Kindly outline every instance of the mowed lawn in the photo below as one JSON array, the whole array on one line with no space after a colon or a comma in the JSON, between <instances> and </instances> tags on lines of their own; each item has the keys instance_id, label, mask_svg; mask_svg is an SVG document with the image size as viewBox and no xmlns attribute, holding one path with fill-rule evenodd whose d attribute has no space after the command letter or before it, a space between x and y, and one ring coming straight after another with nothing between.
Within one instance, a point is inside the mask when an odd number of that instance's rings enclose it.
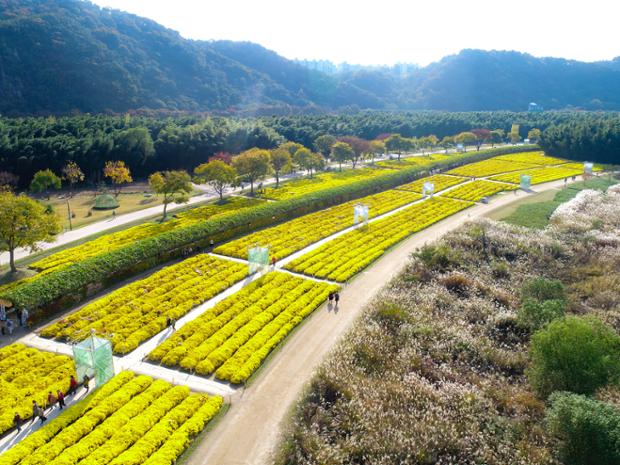
<instances>
[{"instance_id":1,"label":"mowed lawn","mask_svg":"<svg viewBox=\"0 0 620 465\"><path fill-rule=\"evenodd\" d=\"M114 210L117 215L133 212L162 204L162 197L150 194L147 184L141 183L131 185L124 188L117 198L120 207L113 210L99 210L93 209L96 196L100 194L95 190L86 189L77 191L69 201L74 216L72 219L72 225L74 229L99 221L112 218ZM53 192L48 200L44 197L37 197L42 203L51 205L59 216L61 220L62 225L65 230L69 230L69 224L67 202L67 191L62 191L61 193Z\"/></svg>"}]
</instances>

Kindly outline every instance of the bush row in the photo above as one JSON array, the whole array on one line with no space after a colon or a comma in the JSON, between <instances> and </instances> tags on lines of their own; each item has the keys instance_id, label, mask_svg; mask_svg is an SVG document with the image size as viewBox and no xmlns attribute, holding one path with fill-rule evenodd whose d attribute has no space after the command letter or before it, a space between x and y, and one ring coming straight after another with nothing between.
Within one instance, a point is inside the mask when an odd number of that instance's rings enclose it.
<instances>
[{"instance_id":1,"label":"bush row","mask_svg":"<svg viewBox=\"0 0 620 465\"><path fill-rule=\"evenodd\" d=\"M188 247L206 247L212 242L219 243L251 231L281 222L334 205L375 193L412 181L427 174L429 169L439 168L446 169L504 154L536 150L536 145L503 147L460 154L424 167L413 166L370 179L358 181L346 185L329 188L296 198L270 203L230 214L140 240L121 248L89 258L11 289L0 296L11 301L18 307L28 307L36 320L47 314L72 306L115 283L161 264L180 257Z\"/></svg>"}]
</instances>

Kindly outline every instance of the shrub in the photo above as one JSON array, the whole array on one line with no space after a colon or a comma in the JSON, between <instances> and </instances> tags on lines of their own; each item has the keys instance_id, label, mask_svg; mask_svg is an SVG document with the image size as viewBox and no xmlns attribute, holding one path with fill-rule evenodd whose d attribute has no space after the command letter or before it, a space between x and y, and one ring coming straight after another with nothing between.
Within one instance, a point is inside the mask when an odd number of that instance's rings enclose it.
<instances>
[{"instance_id":1,"label":"shrub","mask_svg":"<svg viewBox=\"0 0 620 465\"><path fill-rule=\"evenodd\" d=\"M532 299L527 299L521 307L518 313L518 322L521 327L535 331L540 329L553 320L563 317L566 304L561 300L546 300L542 303Z\"/></svg>"},{"instance_id":2,"label":"shrub","mask_svg":"<svg viewBox=\"0 0 620 465\"><path fill-rule=\"evenodd\" d=\"M606 326L595 318L570 316L551 322L548 326L534 334L530 348L531 364L528 370L529 381L539 395L546 397L554 391L570 391L582 394L590 394L600 387L620 379L620 338L613 329Z\"/></svg>"},{"instance_id":3,"label":"shrub","mask_svg":"<svg viewBox=\"0 0 620 465\"><path fill-rule=\"evenodd\" d=\"M547 300L555 300L566 301L566 293L563 284L558 280L549 280L542 277L538 277L527 282L523 285L522 292L522 300L532 299L541 303Z\"/></svg>"},{"instance_id":4,"label":"shrub","mask_svg":"<svg viewBox=\"0 0 620 465\"><path fill-rule=\"evenodd\" d=\"M446 288L449 291L459 295L464 296L468 295L469 290L473 284L471 279L465 275L461 273L451 273L440 280L441 284L443 284Z\"/></svg>"},{"instance_id":5,"label":"shrub","mask_svg":"<svg viewBox=\"0 0 620 465\"><path fill-rule=\"evenodd\" d=\"M551 432L561 440L560 451L563 460L566 465L616 465L620 463L620 410L609 404L579 395L563 392L556 392L550 398L550 406L546 413L546 420Z\"/></svg>"},{"instance_id":6,"label":"shrub","mask_svg":"<svg viewBox=\"0 0 620 465\"><path fill-rule=\"evenodd\" d=\"M506 279L510 277L510 273L508 265L505 261L498 260L494 260L491 265L493 278L502 279Z\"/></svg>"},{"instance_id":7,"label":"shrub","mask_svg":"<svg viewBox=\"0 0 620 465\"><path fill-rule=\"evenodd\" d=\"M450 250L446 245L435 246L429 245L424 245L414 256L420 259L428 269L439 271L445 271L452 267L453 261Z\"/></svg>"},{"instance_id":8,"label":"shrub","mask_svg":"<svg viewBox=\"0 0 620 465\"><path fill-rule=\"evenodd\" d=\"M408 316L407 311L397 304L392 302L382 302L377 305L377 308L372 318L392 333L397 332L401 325L402 325L408 321Z\"/></svg>"}]
</instances>

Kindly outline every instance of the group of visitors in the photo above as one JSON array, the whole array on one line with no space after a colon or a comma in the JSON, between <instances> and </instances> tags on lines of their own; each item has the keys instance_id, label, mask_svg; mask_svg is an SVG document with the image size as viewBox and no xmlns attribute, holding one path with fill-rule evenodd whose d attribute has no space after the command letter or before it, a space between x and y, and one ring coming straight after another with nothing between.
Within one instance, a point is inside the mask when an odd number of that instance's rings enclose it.
<instances>
[{"instance_id":1,"label":"group of visitors","mask_svg":"<svg viewBox=\"0 0 620 465\"><path fill-rule=\"evenodd\" d=\"M330 307L335 300L335 307L339 307L338 306L340 300L340 296L338 292L330 292L328 298L328 299Z\"/></svg>"},{"instance_id":2,"label":"group of visitors","mask_svg":"<svg viewBox=\"0 0 620 465\"><path fill-rule=\"evenodd\" d=\"M66 394L61 391L63 390L57 390L55 395L52 391L48 391L47 402L45 407L40 406L36 400L32 400L32 415L31 422L34 422L38 418L42 424L47 420L46 413L45 415L46 409L50 409L48 413L52 411L57 404L61 411L66 405L65 400L66 396L75 395L80 385L74 376L71 375L69 384L69 388ZM20 414L16 412L14 417L14 421L18 435L20 433L24 422ZM89 391L90 383L90 377L85 373L81 384L87 393Z\"/></svg>"},{"instance_id":3,"label":"group of visitors","mask_svg":"<svg viewBox=\"0 0 620 465\"><path fill-rule=\"evenodd\" d=\"M1 334L6 335L12 335L15 330L15 326L16 324L11 317L4 304L0 304L0 330ZM20 327L27 327L28 323L29 313L26 308L22 308L15 311L17 322Z\"/></svg>"}]
</instances>

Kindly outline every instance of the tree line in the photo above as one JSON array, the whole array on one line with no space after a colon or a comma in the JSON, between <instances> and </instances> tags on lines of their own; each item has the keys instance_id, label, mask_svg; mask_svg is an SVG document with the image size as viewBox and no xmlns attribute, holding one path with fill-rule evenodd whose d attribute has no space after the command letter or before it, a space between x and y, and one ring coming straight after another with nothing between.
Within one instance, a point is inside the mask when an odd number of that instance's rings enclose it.
<instances>
[{"instance_id":1,"label":"tree line","mask_svg":"<svg viewBox=\"0 0 620 465\"><path fill-rule=\"evenodd\" d=\"M364 140L385 140L390 134L400 134L404 139L414 140L418 148L459 143L476 145L480 140L491 143L507 140L513 142L527 138L533 129L541 129L544 146L555 154L574 159L584 159L583 154L589 150L587 158L593 157L592 149L603 153L612 152L617 138L618 113L542 112L538 113L484 112L461 113L433 112L389 113L366 112L353 115L315 115L235 119L237 118L194 116L159 117L126 114L122 116L86 115L56 118L0 118L0 171L11 173L15 177L20 188L26 188L37 171L49 169L59 173L70 160L81 166L86 181L93 184L101 181L105 161L122 160L137 178L145 178L154 171L183 169L188 171L218 153L236 154L252 148L273 149L289 140L324 154L315 143L320 136L328 134L337 138L352 136ZM458 142L452 137L464 133L473 133L477 139L468 134Z\"/></svg>"}]
</instances>

